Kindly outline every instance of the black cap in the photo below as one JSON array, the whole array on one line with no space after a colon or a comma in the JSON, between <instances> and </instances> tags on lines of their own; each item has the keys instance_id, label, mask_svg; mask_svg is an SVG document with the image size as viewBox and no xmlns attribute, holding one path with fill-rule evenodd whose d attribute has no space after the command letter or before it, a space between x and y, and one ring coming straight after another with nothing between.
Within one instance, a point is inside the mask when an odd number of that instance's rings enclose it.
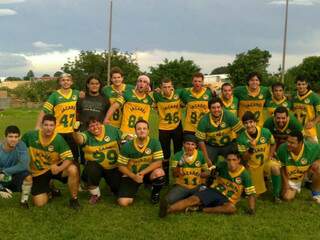
<instances>
[{"instance_id":1,"label":"black cap","mask_svg":"<svg viewBox=\"0 0 320 240\"><path fill-rule=\"evenodd\" d=\"M183 142L193 142L197 144L198 142L197 138L193 135L191 134L185 134L183 140Z\"/></svg>"}]
</instances>

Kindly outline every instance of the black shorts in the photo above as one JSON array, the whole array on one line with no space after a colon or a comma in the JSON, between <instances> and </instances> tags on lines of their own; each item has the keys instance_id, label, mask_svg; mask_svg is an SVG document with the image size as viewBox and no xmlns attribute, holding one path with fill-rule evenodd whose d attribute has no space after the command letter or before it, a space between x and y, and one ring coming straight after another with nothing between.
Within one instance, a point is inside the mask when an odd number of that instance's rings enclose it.
<instances>
[{"instance_id":1,"label":"black shorts","mask_svg":"<svg viewBox=\"0 0 320 240\"><path fill-rule=\"evenodd\" d=\"M50 181L51 179L55 179L60 181L63 183L67 183L68 179L68 177L63 177L61 171L59 174L55 175L52 174L51 170L48 170L48 171L41 175L34 177L33 178L33 182L31 192L32 195L37 195L50 192Z\"/></svg>"},{"instance_id":2,"label":"black shorts","mask_svg":"<svg viewBox=\"0 0 320 240\"><path fill-rule=\"evenodd\" d=\"M121 177L121 178L118 195L119 198L134 198L136 195L141 184L136 182L129 177ZM143 181L144 184L151 184L150 175L150 173L144 176Z\"/></svg>"},{"instance_id":3,"label":"black shorts","mask_svg":"<svg viewBox=\"0 0 320 240\"><path fill-rule=\"evenodd\" d=\"M213 207L220 206L230 201L226 198L226 197L216 190L211 188L206 188L205 190L199 191L194 194L195 196L199 197L199 198L201 202L204 207Z\"/></svg>"},{"instance_id":4,"label":"black shorts","mask_svg":"<svg viewBox=\"0 0 320 240\"><path fill-rule=\"evenodd\" d=\"M182 147L183 137L183 133L181 121L180 123L176 129L170 130L163 130L159 129L159 140L161 144L162 149L164 154L164 159L170 159L171 153L171 140L173 141L174 149L174 153L181 151Z\"/></svg>"},{"instance_id":5,"label":"black shorts","mask_svg":"<svg viewBox=\"0 0 320 240\"><path fill-rule=\"evenodd\" d=\"M233 151L237 150L237 146L235 142L231 142L224 146L214 146L206 143L206 147L207 153L209 157L213 162L215 164L217 163L218 157L218 156L222 156L225 158L226 158L228 153Z\"/></svg>"},{"instance_id":6,"label":"black shorts","mask_svg":"<svg viewBox=\"0 0 320 240\"><path fill-rule=\"evenodd\" d=\"M89 186L99 186L100 181L102 177L104 178L106 182L110 187L111 191L115 194L117 194L118 193L121 177L122 174L118 171L118 168L111 169L107 170L102 167L99 163L92 161L88 161L85 166L82 175L83 175L87 178L87 182Z\"/></svg>"},{"instance_id":7,"label":"black shorts","mask_svg":"<svg viewBox=\"0 0 320 240\"><path fill-rule=\"evenodd\" d=\"M64 139L67 143L73 155L74 160L75 162L79 162L79 148L75 141L74 140L72 136L72 133L63 133L61 134L60 134Z\"/></svg>"},{"instance_id":8,"label":"black shorts","mask_svg":"<svg viewBox=\"0 0 320 240\"><path fill-rule=\"evenodd\" d=\"M21 188L24 180L26 177L30 175L31 174L27 171L23 171L12 175L12 180L9 182L0 182L2 183L0 184L9 189L13 192L21 192Z\"/></svg>"}]
</instances>

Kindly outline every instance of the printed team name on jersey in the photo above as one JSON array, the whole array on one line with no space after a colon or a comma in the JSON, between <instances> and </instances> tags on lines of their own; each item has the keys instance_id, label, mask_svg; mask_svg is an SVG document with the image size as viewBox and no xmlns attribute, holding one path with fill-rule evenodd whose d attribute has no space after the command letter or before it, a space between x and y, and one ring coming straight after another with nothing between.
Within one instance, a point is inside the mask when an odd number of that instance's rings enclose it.
<instances>
[{"instance_id":1,"label":"printed team name on jersey","mask_svg":"<svg viewBox=\"0 0 320 240\"><path fill-rule=\"evenodd\" d=\"M144 106L139 105L136 103L132 104L134 103L127 103L129 107L128 106L129 110L129 111L133 112L134 111L139 111L145 114L147 113L148 109Z\"/></svg>"},{"instance_id":2,"label":"printed team name on jersey","mask_svg":"<svg viewBox=\"0 0 320 240\"><path fill-rule=\"evenodd\" d=\"M258 102L257 100L241 100L240 103L241 106L251 108L263 108L265 100L262 100Z\"/></svg>"},{"instance_id":3,"label":"printed team name on jersey","mask_svg":"<svg viewBox=\"0 0 320 240\"><path fill-rule=\"evenodd\" d=\"M308 165L306 166L298 166L300 167L294 166L288 166L286 167L289 179L295 181L299 181L303 180L305 174L308 170L310 166Z\"/></svg>"},{"instance_id":4,"label":"printed team name on jersey","mask_svg":"<svg viewBox=\"0 0 320 240\"><path fill-rule=\"evenodd\" d=\"M164 111L171 110L176 110L180 108L180 102L166 102L164 103L156 103L160 106L161 104L161 109L162 107Z\"/></svg>"},{"instance_id":5,"label":"printed team name on jersey","mask_svg":"<svg viewBox=\"0 0 320 240\"><path fill-rule=\"evenodd\" d=\"M197 111L199 108L206 109L208 108L208 106L207 102L201 102L197 101L195 102L191 102L187 104L190 109L192 110L196 109Z\"/></svg>"},{"instance_id":6,"label":"printed team name on jersey","mask_svg":"<svg viewBox=\"0 0 320 240\"><path fill-rule=\"evenodd\" d=\"M198 163L198 168L189 168L183 167L182 170L184 174L185 175L192 176L196 176L196 177L200 176L201 172L200 163L201 162L197 161ZM197 165L197 163L194 164Z\"/></svg>"},{"instance_id":7,"label":"printed team name on jersey","mask_svg":"<svg viewBox=\"0 0 320 240\"><path fill-rule=\"evenodd\" d=\"M70 106L66 106L62 107L61 111L62 115L65 111L71 110L75 110L76 108L76 106L74 105L68 105ZM59 106L58 104L57 106Z\"/></svg>"}]
</instances>

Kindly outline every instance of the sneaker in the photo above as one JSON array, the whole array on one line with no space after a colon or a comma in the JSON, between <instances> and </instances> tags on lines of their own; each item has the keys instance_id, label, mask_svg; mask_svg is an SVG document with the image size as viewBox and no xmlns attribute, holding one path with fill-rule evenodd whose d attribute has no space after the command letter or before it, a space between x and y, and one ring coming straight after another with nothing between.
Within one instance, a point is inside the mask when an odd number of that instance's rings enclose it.
<instances>
[{"instance_id":1,"label":"sneaker","mask_svg":"<svg viewBox=\"0 0 320 240\"><path fill-rule=\"evenodd\" d=\"M94 205L98 203L101 199L101 196L95 195L91 195L90 199L89 200L89 204Z\"/></svg>"},{"instance_id":2,"label":"sneaker","mask_svg":"<svg viewBox=\"0 0 320 240\"><path fill-rule=\"evenodd\" d=\"M29 206L27 201L23 201L25 202L20 202L20 207L24 209L29 209Z\"/></svg>"},{"instance_id":3,"label":"sneaker","mask_svg":"<svg viewBox=\"0 0 320 240\"><path fill-rule=\"evenodd\" d=\"M192 207L188 207L185 209L185 213L187 213L196 212L200 210L199 206L190 206Z\"/></svg>"},{"instance_id":4,"label":"sneaker","mask_svg":"<svg viewBox=\"0 0 320 240\"><path fill-rule=\"evenodd\" d=\"M273 202L277 204L281 203L283 201L278 197L273 197Z\"/></svg>"},{"instance_id":5,"label":"sneaker","mask_svg":"<svg viewBox=\"0 0 320 240\"><path fill-rule=\"evenodd\" d=\"M159 203L160 199L160 193L158 192L156 193L152 193L151 196L151 202L152 204L156 204Z\"/></svg>"},{"instance_id":6,"label":"sneaker","mask_svg":"<svg viewBox=\"0 0 320 240\"><path fill-rule=\"evenodd\" d=\"M168 205L168 203L165 198L163 198L160 203L159 210L159 217L162 218L166 217L167 213Z\"/></svg>"},{"instance_id":7,"label":"sneaker","mask_svg":"<svg viewBox=\"0 0 320 240\"><path fill-rule=\"evenodd\" d=\"M59 197L62 195L60 189L56 188L51 188L51 196L52 198Z\"/></svg>"},{"instance_id":8,"label":"sneaker","mask_svg":"<svg viewBox=\"0 0 320 240\"><path fill-rule=\"evenodd\" d=\"M318 204L320 204L320 195L316 195L312 197L314 201Z\"/></svg>"},{"instance_id":9,"label":"sneaker","mask_svg":"<svg viewBox=\"0 0 320 240\"><path fill-rule=\"evenodd\" d=\"M75 210L79 210L80 208L80 206L79 202L77 198L71 198L69 202L69 207Z\"/></svg>"}]
</instances>

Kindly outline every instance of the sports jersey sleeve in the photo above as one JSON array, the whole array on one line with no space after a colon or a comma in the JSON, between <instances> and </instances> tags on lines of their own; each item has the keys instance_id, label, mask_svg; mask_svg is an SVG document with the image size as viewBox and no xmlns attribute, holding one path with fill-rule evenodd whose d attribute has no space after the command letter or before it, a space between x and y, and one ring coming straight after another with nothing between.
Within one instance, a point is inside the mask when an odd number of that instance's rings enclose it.
<instances>
[{"instance_id":1,"label":"sports jersey sleeve","mask_svg":"<svg viewBox=\"0 0 320 240\"><path fill-rule=\"evenodd\" d=\"M64 140L62 136L58 135L57 138L57 151L59 154L59 156L62 161L69 160L73 160L73 156L71 151L68 145L65 140Z\"/></svg>"},{"instance_id":2,"label":"sports jersey sleeve","mask_svg":"<svg viewBox=\"0 0 320 240\"><path fill-rule=\"evenodd\" d=\"M247 196L252 195L256 193L255 188L252 182L251 177L248 171L246 169L242 174L242 178L244 189L244 191Z\"/></svg>"},{"instance_id":3,"label":"sports jersey sleeve","mask_svg":"<svg viewBox=\"0 0 320 240\"><path fill-rule=\"evenodd\" d=\"M302 125L293 114L289 116L291 117L290 118L293 123L293 124L298 131L303 131L303 126Z\"/></svg>"},{"instance_id":4,"label":"sports jersey sleeve","mask_svg":"<svg viewBox=\"0 0 320 240\"><path fill-rule=\"evenodd\" d=\"M242 135L238 138L237 139L237 144L238 150L241 154L247 151L249 148L248 144L243 135Z\"/></svg>"},{"instance_id":5,"label":"sports jersey sleeve","mask_svg":"<svg viewBox=\"0 0 320 240\"><path fill-rule=\"evenodd\" d=\"M87 143L89 132L88 131L84 131L84 132L79 133L83 138L83 145Z\"/></svg>"},{"instance_id":6,"label":"sports jersey sleeve","mask_svg":"<svg viewBox=\"0 0 320 240\"><path fill-rule=\"evenodd\" d=\"M154 143L153 156L153 158L152 162L158 161L162 161L164 157L163 154L163 153L160 142L157 139Z\"/></svg>"},{"instance_id":7,"label":"sports jersey sleeve","mask_svg":"<svg viewBox=\"0 0 320 240\"><path fill-rule=\"evenodd\" d=\"M129 147L129 142L128 142L121 147L117 162L118 164L123 165L127 165L129 161L129 158L128 149L130 146Z\"/></svg>"},{"instance_id":8,"label":"sports jersey sleeve","mask_svg":"<svg viewBox=\"0 0 320 240\"><path fill-rule=\"evenodd\" d=\"M178 166L181 156L182 155L181 152L179 152L175 154L171 162L171 167L174 168Z\"/></svg>"},{"instance_id":9,"label":"sports jersey sleeve","mask_svg":"<svg viewBox=\"0 0 320 240\"><path fill-rule=\"evenodd\" d=\"M206 172L210 169L209 168L205 159L201 151L198 151L198 156L201 166L202 171Z\"/></svg>"},{"instance_id":10,"label":"sports jersey sleeve","mask_svg":"<svg viewBox=\"0 0 320 240\"><path fill-rule=\"evenodd\" d=\"M53 110L55 105L56 100L55 93L52 93L44 104L43 107L43 111L47 114L53 114Z\"/></svg>"},{"instance_id":11,"label":"sports jersey sleeve","mask_svg":"<svg viewBox=\"0 0 320 240\"><path fill-rule=\"evenodd\" d=\"M287 144L281 144L276 153L276 159L281 162L281 166L286 166L286 152Z\"/></svg>"},{"instance_id":12,"label":"sports jersey sleeve","mask_svg":"<svg viewBox=\"0 0 320 240\"><path fill-rule=\"evenodd\" d=\"M185 88L180 88L182 89L178 89L175 91L179 94L181 101L185 104L187 104L187 92Z\"/></svg>"},{"instance_id":13,"label":"sports jersey sleeve","mask_svg":"<svg viewBox=\"0 0 320 240\"><path fill-rule=\"evenodd\" d=\"M232 131L236 132L237 133L241 132L243 130L243 126L242 123L233 113L229 112L230 123L232 127Z\"/></svg>"},{"instance_id":14,"label":"sports jersey sleeve","mask_svg":"<svg viewBox=\"0 0 320 240\"><path fill-rule=\"evenodd\" d=\"M204 142L206 139L206 129L207 115L205 115L205 116L201 118L198 124L195 135L199 140L200 142Z\"/></svg>"},{"instance_id":15,"label":"sports jersey sleeve","mask_svg":"<svg viewBox=\"0 0 320 240\"><path fill-rule=\"evenodd\" d=\"M237 86L239 87L235 87L233 91L233 95L238 99L241 99L241 86Z\"/></svg>"},{"instance_id":16,"label":"sports jersey sleeve","mask_svg":"<svg viewBox=\"0 0 320 240\"><path fill-rule=\"evenodd\" d=\"M271 131L271 130L273 126L273 118L271 117L269 117L264 123L263 127Z\"/></svg>"},{"instance_id":17,"label":"sports jersey sleeve","mask_svg":"<svg viewBox=\"0 0 320 240\"><path fill-rule=\"evenodd\" d=\"M118 95L116 99L115 98L115 102L118 102L121 106L122 107L127 100L128 92L129 91L126 91L122 94L124 95Z\"/></svg>"},{"instance_id":18,"label":"sports jersey sleeve","mask_svg":"<svg viewBox=\"0 0 320 240\"><path fill-rule=\"evenodd\" d=\"M265 129L266 133L266 137L267 136L269 140L269 144L273 145L274 144L276 143L274 137L270 131L269 129Z\"/></svg>"},{"instance_id":19,"label":"sports jersey sleeve","mask_svg":"<svg viewBox=\"0 0 320 240\"><path fill-rule=\"evenodd\" d=\"M315 93L314 96L314 106L316 114L316 116L320 116L320 97L319 95Z\"/></svg>"}]
</instances>

